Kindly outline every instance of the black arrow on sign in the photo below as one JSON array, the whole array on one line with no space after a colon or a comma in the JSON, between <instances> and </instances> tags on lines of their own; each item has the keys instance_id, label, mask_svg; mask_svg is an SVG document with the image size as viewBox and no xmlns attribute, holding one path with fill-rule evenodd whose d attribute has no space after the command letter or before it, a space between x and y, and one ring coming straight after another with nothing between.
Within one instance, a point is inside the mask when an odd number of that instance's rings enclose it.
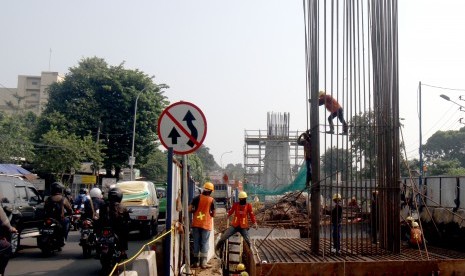
<instances>
[{"instance_id":1,"label":"black arrow on sign","mask_svg":"<svg viewBox=\"0 0 465 276\"><path fill-rule=\"evenodd\" d=\"M191 136L196 140L197 140L198 134L198 132L192 121L196 120L192 113L188 110L186 114L183 119L183 121L186 121L188 127L191 133ZM194 140L193 142L191 138L187 143L190 147L194 147L195 145Z\"/></svg>"},{"instance_id":2,"label":"black arrow on sign","mask_svg":"<svg viewBox=\"0 0 465 276\"><path fill-rule=\"evenodd\" d=\"M168 136L168 138L171 138L172 140L172 144L177 144L177 138L180 137L181 137L177 130L173 127Z\"/></svg>"}]
</instances>

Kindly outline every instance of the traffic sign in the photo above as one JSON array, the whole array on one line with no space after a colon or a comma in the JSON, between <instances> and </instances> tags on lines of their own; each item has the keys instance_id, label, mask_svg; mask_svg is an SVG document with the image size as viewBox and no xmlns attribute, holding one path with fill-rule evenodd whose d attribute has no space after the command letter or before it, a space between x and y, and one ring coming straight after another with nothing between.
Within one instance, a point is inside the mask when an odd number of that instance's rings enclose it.
<instances>
[{"instance_id":1,"label":"traffic sign","mask_svg":"<svg viewBox=\"0 0 465 276\"><path fill-rule=\"evenodd\" d=\"M189 102L180 101L169 106L163 111L158 120L158 135L161 142L165 148L173 148L174 153L179 154L188 154L198 149L202 144L206 136L207 128L207 124L206 119L202 111L195 105Z\"/></svg>"}]
</instances>

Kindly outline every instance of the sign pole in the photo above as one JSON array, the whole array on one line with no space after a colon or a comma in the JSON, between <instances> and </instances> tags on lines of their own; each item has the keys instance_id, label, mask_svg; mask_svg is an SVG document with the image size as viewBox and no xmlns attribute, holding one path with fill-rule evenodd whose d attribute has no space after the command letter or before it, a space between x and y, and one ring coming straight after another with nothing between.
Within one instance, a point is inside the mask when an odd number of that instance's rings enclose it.
<instances>
[{"instance_id":1,"label":"sign pole","mask_svg":"<svg viewBox=\"0 0 465 276\"><path fill-rule=\"evenodd\" d=\"M184 235L185 258L185 260L186 268L185 266L186 275L190 275L190 253L189 242L190 228L189 224L188 201L188 177L187 172L188 164L187 166L188 159L186 154L184 154L183 157L183 183L182 191L183 197L183 206L184 226L185 230Z\"/></svg>"}]
</instances>

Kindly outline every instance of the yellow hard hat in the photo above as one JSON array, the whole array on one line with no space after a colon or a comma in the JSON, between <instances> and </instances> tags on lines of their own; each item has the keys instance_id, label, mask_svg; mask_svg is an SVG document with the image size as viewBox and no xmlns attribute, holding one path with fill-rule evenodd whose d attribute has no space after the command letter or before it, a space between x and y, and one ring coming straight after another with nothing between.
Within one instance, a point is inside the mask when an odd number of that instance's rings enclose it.
<instances>
[{"instance_id":1,"label":"yellow hard hat","mask_svg":"<svg viewBox=\"0 0 465 276\"><path fill-rule=\"evenodd\" d=\"M333 200L341 200L342 198L340 194L337 193L333 195Z\"/></svg>"},{"instance_id":2,"label":"yellow hard hat","mask_svg":"<svg viewBox=\"0 0 465 276\"><path fill-rule=\"evenodd\" d=\"M319 91L319 95L320 97L326 94L326 92L324 91Z\"/></svg>"},{"instance_id":3,"label":"yellow hard hat","mask_svg":"<svg viewBox=\"0 0 465 276\"><path fill-rule=\"evenodd\" d=\"M247 198L247 193L243 191L241 191L238 196L240 200L241 199Z\"/></svg>"},{"instance_id":4,"label":"yellow hard hat","mask_svg":"<svg viewBox=\"0 0 465 276\"><path fill-rule=\"evenodd\" d=\"M413 221L412 223L412 227L419 227L419 224L417 222Z\"/></svg>"},{"instance_id":5,"label":"yellow hard hat","mask_svg":"<svg viewBox=\"0 0 465 276\"><path fill-rule=\"evenodd\" d=\"M205 189L212 191L214 191L214 185L210 182L206 182L203 187Z\"/></svg>"},{"instance_id":6,"label":"yellow hard hat","mask_svg":"<svg viewBox=\"0 0 465 276\"><path fill-rule=\"evenodd\" d=\"M245 265L243 263L239 263L236 268L237 271L244 271L245 269Z\"/></svg>"},{"instance_id":7,"label":"yellow hard hat","mask_svg":"<svg viewBox=\"0 0 465 276\"><path fill-rule=\"evenodd\" d=\"M240 276L249 276L248 272L244 271L242 272L241 272Z\"/></svg>"},{"instance_id":8,"label":"yellow hard hat","mask_svg":"<svg viewBox=\"0 0 465 276\"><path fill-rule=\"evenodd\" d=\"M409 216L405 219L408 221L414 221L415 219L411 216Z\"/></svg>"}]
</instances>

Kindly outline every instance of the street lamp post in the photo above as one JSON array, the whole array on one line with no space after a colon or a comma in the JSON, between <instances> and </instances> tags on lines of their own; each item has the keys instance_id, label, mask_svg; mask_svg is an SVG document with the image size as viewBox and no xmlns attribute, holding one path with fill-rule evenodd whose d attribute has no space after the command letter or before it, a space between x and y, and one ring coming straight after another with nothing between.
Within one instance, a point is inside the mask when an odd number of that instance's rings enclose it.
<instances>
[{"instance_id":1,"label":"street lamp post","mask_svg":"<svg viewBox=\"0 0 465 276\"><path fill-rule=\"evenodd\" d=\"M133 122L132 144L131 155L129 159L130 171L130 179L131 181L134 180L133 168L135 163L134 151L135 143L136 122L137 108L138 100L141 93L145 91L148 87L146 87L139 91L136 97L134 109Z\"/></svg>"},{"instance_id":2,"label":"street lamp post","mask_svg":"<svg viewBox=\"0 0 465 276\"><path fill-rule=\"evenodd\" d=\"M457 105L462 109L463 108L465 108L464 106L450 99L450 97L446 95L442 94L441 93L440 97Z\"/></svg>"},{"instance_id":3,"label":"street lamp post","mask_svg":"<svg viewBox=\"0 0 465 276\"><path fill-rule=\"evenodd\" d=\"M222 161L222 159L225 154L231 153L234 151L229 151L222 153L222 154L220 158L220 161L221 169L224 169Z\"/></svg>"}]
</instances>

